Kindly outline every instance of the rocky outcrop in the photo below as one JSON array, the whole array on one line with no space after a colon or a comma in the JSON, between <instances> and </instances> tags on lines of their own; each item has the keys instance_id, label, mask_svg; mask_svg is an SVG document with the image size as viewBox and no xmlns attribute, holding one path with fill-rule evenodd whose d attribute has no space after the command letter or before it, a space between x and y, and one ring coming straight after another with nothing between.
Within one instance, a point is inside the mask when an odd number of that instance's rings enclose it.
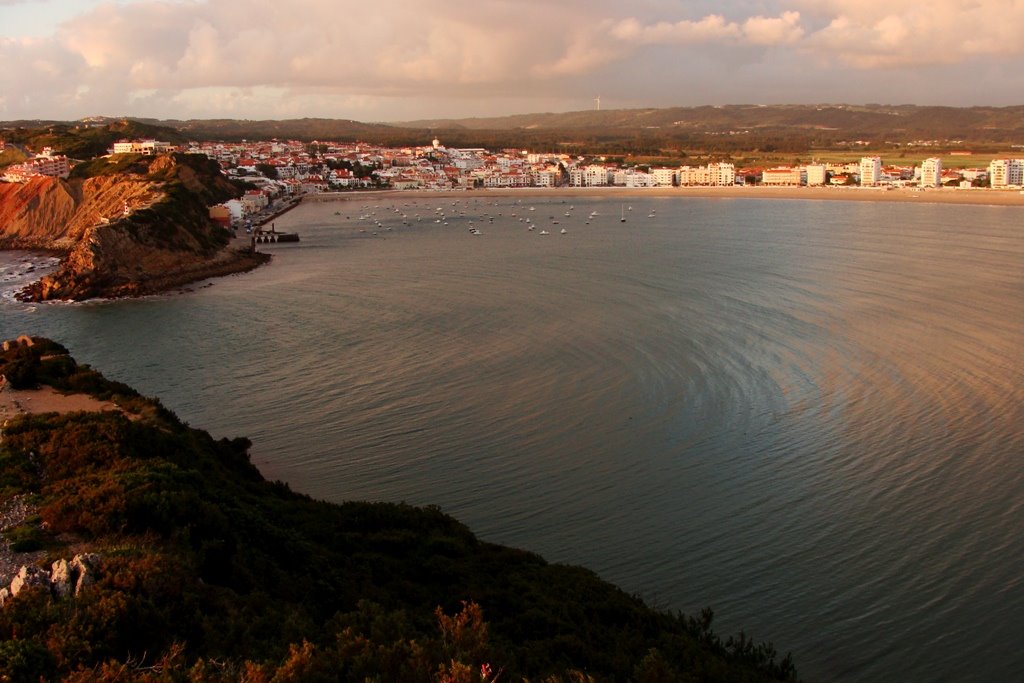
<instances>
[{"instance_id":1,"label":"rocky outcrop","mask_svg":"<svg viewBox=\"0 0 1024 683\"><path fill-rule=\"evenodd\" d=\"M228 234L209 220L207 206L233 195L236 190L220 174L217 165L203 157L175 154L137 161L122 168L115 162L89 162L89 176L68 179L37 178L25 184L0 184L0 248L53 250L65 254L57 270L26 289L21 297L29 300L72 299L141 295L163 291L195 280L247 270L265 262L268 256L228 249Z\"/></svg>"},{"instance_id":2,"label":"rocky outcrop","mask_svg":"<svg viewBox=\"0 0 1024 683\"><path fill-rule=\"evenodd\" d=\"M79 595L83 588L94 582L96 569L99 563L99 555L95 553L87 553L74 556L71 560L61 559L53 562L49 572L37 566L23 565L15 576L8 588L0 588L0 607L26 589L35 586L41 586L49 590L53 597L60 599Z\"/></svg>"}]
</instances>

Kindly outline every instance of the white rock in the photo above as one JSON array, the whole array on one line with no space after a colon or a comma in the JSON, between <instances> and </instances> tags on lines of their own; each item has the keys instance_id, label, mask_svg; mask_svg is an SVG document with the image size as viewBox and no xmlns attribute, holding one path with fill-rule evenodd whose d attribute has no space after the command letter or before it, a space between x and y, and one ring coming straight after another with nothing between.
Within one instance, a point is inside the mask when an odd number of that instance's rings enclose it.
<instances>
[{"instance_id":1,"label":"white rock","mask_svg":"<svg viewBox=\"0 0 1024 683\"><path fill-rule=\"evenodd\" d=\"M52 570L50 576L51 589L56 597L63 598L68 596L72 591L74 579L71 568L66 559L61 559L52 563Z\"/></svg>"},{"instance_id":2,"label":"white rock","mask_svg":"<svg viewBox=\"0 0 1024 683\"><path fill-rule=\"evenodd\" d=\"M39 567L31 566L22 566L18 574L13 580L10 587L10 592L12 596L17 596L24 588L37 585L49 586L49 573Z\"/></svg>"}]
</instances>

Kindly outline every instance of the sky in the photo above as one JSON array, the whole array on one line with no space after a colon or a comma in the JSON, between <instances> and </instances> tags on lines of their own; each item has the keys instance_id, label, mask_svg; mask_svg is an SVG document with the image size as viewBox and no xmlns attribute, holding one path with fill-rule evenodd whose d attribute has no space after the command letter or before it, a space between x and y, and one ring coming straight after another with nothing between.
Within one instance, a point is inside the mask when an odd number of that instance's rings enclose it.
<instances>
[{"instance_id":1,"label":"sky","mask_svg":"<svg viewBox=\"0 0 1024 683\"><path fill-rule=\"evenodd\" d=\"M0 119L75 119L91 116L272 119L324 117L374 122L596 109L635 108L720 104L934 104L960 106L1024 104L1024 0L670 0L388 0L381 2L335 0L0 0Z\"/></svg>"}]
</instances>

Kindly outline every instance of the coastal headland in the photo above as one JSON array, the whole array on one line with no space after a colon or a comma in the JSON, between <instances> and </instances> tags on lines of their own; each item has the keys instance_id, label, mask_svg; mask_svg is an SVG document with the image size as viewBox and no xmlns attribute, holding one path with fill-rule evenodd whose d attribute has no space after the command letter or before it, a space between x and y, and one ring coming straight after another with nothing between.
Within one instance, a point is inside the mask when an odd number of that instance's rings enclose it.
<instances>
[{"instance_id":1,"label":"coastal headland","mask_svg":"<svg viewBox=\"0 0 1024 683\"><path fill-rule=\"evenodd\" d=\"M182 422L159 403L78 363L57 342L24 336L4 343L0 355L0 407L4 408L0 453L0 670L12 680L158 680L145 674L157 670L161 680L202 681L277 680L507 681L742 680L754 683L797 680L792 659L743 635L725 640L713 633L710 609L695 617L657 611L581 567L550 564L535 554L481 541L467 528L435 507L417 508L405 504L317 501L264 478L250 461L248 439L217 439Z\"/></svg>"},{"instance_id":2,"label":"coastal headland","mask_svg":"<svg viewBox=\"0 0 1024 683\"><path fill-rule=\"evenodd\" d=\"M102 158L78 166L70 178L37 177L24 184L0 184L0 248L52 251L63 255L57 270L25 289L19 296L25 300L80 299L154 294L202 279L248 270L270 259L268 255L230 247L228 232L210 221L207 205L237 195L238 189L219 174L219 166L205 158L178 154L156 156L126 155L110 160Z\"/></svg>"}]
</instances>

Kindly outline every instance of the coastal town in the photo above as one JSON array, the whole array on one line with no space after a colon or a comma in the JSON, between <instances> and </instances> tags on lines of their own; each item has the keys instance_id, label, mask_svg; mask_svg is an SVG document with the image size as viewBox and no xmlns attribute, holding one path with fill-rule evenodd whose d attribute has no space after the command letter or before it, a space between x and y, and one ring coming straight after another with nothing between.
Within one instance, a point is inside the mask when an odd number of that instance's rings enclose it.
<instances>
[{"instance_id":1,"label":"coastal town","mask_svg":"<svg viewBox=\"0 0 1024 683\"><path fill-rule=\"evenodd\" d=\"M938 155L913 165L883 163L881 156L864 156L858 160L769 167L739 166L729 161L710 162L703 165L659 166L618 162L600 158L512 149L452 148L435 138L430 144L412 147L388 147L360 142L336 142L285 140L226 142L192 142L178 146L156 140L121 140L108 149L110 155L179 152L203 155L218 162L224 174L251 187L241 197L210 209L212 218L227 225L237 225L262 212L275 199L374 189L436 191L484 189L509 190L524 188L610 188L841 187L872 188L877 190L946 188L951 191L1016 190L1024 189L1024 158L997 158L983 165L946 168ZM21 163L6 167L0 181L24 182L37 175L67 178L74 162L48 148Z\"/></svg>"}]
</instances>

